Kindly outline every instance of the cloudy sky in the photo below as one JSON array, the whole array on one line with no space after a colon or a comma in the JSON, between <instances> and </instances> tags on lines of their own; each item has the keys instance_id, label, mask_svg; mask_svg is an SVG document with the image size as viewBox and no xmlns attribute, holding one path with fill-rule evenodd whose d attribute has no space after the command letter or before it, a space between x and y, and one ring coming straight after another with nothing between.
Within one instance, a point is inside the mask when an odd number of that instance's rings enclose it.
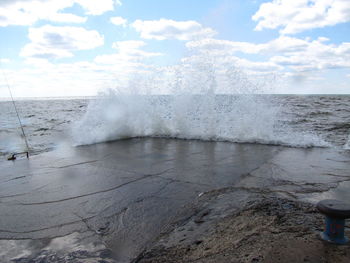
<instances>
[{"instance_id":1,"label":"cloudy sky","mask_svg":"<svg viewBox=\"0 0 350 263\"><path fill-rule=\"evenodd\" d=\"M229 74L224 70L234 68L252 78L262 79L274 76L277 83L274 93L350 93L350 0L165 0L0 0L0 56L2 72L0 79L0 97L10 97L5 82L5 75L15 97L58 96L87 96L94 95L101 89L126 87L124 83L137 82L137 76L155 74L176 68L184 68L200 58L205 58L212 63L215 72ZM225 92L231 92L227 86Z\"/></svg>"}]
</instances>

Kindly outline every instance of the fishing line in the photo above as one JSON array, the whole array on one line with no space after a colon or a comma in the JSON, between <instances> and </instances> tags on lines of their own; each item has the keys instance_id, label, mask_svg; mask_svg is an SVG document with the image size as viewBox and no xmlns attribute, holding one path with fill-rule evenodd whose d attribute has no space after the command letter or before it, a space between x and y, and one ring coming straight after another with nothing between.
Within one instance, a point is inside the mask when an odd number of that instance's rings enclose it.
<instances>
[{"instance_id":1,"label":"fishing line","mask_svg":"<svg viewBox=\"0 0 350 263\"><path fill-rule=\"evenodd\" d=\"M14 101L10 86L7 79L6 75L3 69L1 59L0 60L0 67L3 75L4 81L5 79L5 85L7 86L12 102L18 119L22 133L26 146L28 154L29 152L29 145L24 130L17 107L15 101Z\"/></svg>"}]
</instances>

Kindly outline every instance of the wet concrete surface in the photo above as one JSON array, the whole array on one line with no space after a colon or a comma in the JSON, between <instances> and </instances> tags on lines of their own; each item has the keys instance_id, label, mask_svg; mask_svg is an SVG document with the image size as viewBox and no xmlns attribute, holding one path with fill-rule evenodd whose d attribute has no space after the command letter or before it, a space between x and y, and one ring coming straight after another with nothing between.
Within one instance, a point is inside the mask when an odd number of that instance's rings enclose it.
<instances>
[{"instance_id":1,"label":"wet concrete surface","mask_svg":"<svg viewBox=\"0 0 350 263\"><path fill-rule=\"evenodd\" d=\"M152 138L123 140L115 142L63 149L21 160L0 163L0 262L82 262L130 262L174 223L188 218L199 212L197 202L202 197L217 191L225 193L220 199L210 200L210 209L219 211L213 215L219 217L222 211L238 208L250 200L259 198L263 195L276 195L291 199L314 202L324 198L333 198L343 200L350 200L350 152L323 148L299 149L276 146Z\"/></svg>"}]
</instances>

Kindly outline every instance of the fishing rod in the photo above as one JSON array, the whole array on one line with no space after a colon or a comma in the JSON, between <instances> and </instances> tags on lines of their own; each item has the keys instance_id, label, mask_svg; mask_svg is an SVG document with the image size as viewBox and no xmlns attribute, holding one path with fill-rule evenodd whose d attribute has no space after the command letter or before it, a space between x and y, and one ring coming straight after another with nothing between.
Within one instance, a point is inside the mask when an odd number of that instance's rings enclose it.
<instances>
[{"instance_id":1,"label":"fishing rod","mask_svg":"<svg viewBox=\"0 0 350 263\"><path fill-rule=\"evenodd\" d=\"M16 104L13 98L12 92L5 73L2 66L2 62L0 58L0 67L3 75L4 81L5 79L5 84L7 87L13 104L20 126L25 143L27 151L24 152L14 153L7 159L10 160L14 160L16 159L16 155L21 154L26 154L26 157L29 158L29 145L27 139L21 120Z\"/></svg>"}]
</instances>

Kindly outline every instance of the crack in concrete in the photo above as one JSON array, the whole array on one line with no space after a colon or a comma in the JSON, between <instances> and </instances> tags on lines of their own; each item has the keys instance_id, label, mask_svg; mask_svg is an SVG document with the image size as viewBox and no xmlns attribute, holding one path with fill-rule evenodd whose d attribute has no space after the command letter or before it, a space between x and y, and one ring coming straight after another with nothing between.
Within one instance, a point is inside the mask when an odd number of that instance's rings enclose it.
<instances>
[{"instance_id":1,"label":"crack in concrete","mask_svg":"<svg viewBox=\"0 0 350 263\"><path fill-rule=\"evenodd\" d=\"M340 183L350 181L350 177L348 180L343 180L335 182L323 183L317 183L301 181L299 183L291 181L280 179L275 180L275 179L268 178L268 180L272 180L271 185L268 186L270 187L285 186L291 186L298 187L301 189L299 190L294 190L295 193L303 194L306 193L319 193L326 192L332 189L334 189L338 187ZM271 189L268 191L275 192L282 192L282 191L287 194L289 193L283 190L275 190ZM251 174L246 174L245 176L258 177ZM253 188L256 189L261 189L266 192L266 188ZM312 188L313 189L307 188L305 188L305 186L311 186ZM249 189L249 186L245 188ZM288 190L292 192L292 189ZM323 189L321 188L324 187Z\"/></svg>"},{"instance_id":2,"label":"crack in concrete","mask_svg":"<svg viewBox=\"0 0 350 263\"><path fill-rule=\"evenodd\" d=\"M242 174L242 176L247 177L249 176L258 177L251 174L258 170L262 167L267 164L272 164L270 165L276 166L282 170L283 170L283 169L279 167L279 166L272 162L273 159L282 151L283 151L282 149L278 149L274 155L270 158L258 166L254 168L246 173Z\"/></svg>"},{"instance_id":3,"label":"crack in concrete","mask_svg":"<svg viewBox=\"0 0 350 263\"><path fill-rule=\"evenodd\" d=\"M350 160L337 160L329 158L325 159L328 160L338 162L346 163L350 163Z\"/></svg>"},{"instance_id":4,"label":"crack in concrete","mask_svg":"<svg viewBox=\"0 0 350 263\"><path fill-rule=\"evenodd\" d=\"M42 186L34 189L29 192L18 194L10 195L0 196L0 199L4 199L14 197L23 196L28 194L32 194L35 191L41 190L42 189L49 185L50 184L46 184Z\"/></svg>"},{"instance_id":5,"label":"crack in concrete","mask_svg":"<svg viewBox=\"0 0 350 263\"><path fill-rule=\"evenodd\" d=\"M288 195L295 199L297 198L297 196L287 191L283 190L277 190L262 188L255 187L237 186L229 186L231 187L226 187L218 189L211 190L203 193L201 196L201 197L207 195L205 194L220 193L226 193L235 191L239 190L248 192L253 193L262 194L260 195L275 193L283 193Z\"/></svg>"},{"instance_id":6,"label":"crack in concrete","mask_svg":"<svg viewBox=\"0 0 350 263\"><path fill-rule=\"evenodd\" d=\"M142 177L113 187L106 189L98 191L80 195L66 198L57 200L48 201L42 202L22 203L18 203L16 204L23 205L39 205L56 203L76 199L93 195L103 193L109 192L120 188L133 183L146 179L150 177L154 177L165 173L172 169L171 167L170 169L166 169L166 170L156 174L151 174L142 176Z\"/></svg>"},{"instance_id":7,"label":"crack in concrete","mask_svg":"<svg viewBox=\"0 0 350 263\"><path fill-rule=\"evenodd\" d=\"M8 230L0 229L0 232L14 234L28 234L37 232L61 227L79 223L79 222L83 222L94 218L100 215L103 212L100 212L92 216L84 218L75 213L73 214L79 218L79 220L77 220L61 224L50 226L43 228L35 229L27 231L12 231ZM122 213L128 209L128 207L124 207L119 211L107 217L111 217ZM31 239L29 238L10 238L10 240L15 239L13 240ZM61 236L55 236L54 238L59 237ZM86 231L79 231L80 233ZM72 231L72 233L74 232L78 232L76 231ZM62 236L66 236L67 234L63 235ZM0 238L3 240L4 240L4 238ZM132 203L129 205L130 206Z\"/></svg>"},{"instance_id":8,"label":"crack in concrete","mask_svg":"<svg viewBox=\"0 0 350 263\"><path fill-rule=\"evenodd\" d=\"M50 168L57 169L66 168L70 167L84 164L93 163L100 161L101 160L91 160L89 161L81 162L68 165L55 167L48 167L46 168Z\"/></svg>"},{"instance_id":9,"label":"crack in concrete","mask_svg":"<svg viewBox=\"0 0 350 263\"><path fill-rule=\"evenodd\" d=\"M292 193L285 190L281 190L265 189L254 187L234 187L233 190L244 190L252 193L256 193L264 195L264 194L279 193L283 193L293 198L293 199L297 199L297 196Z\"/></svg>"},{"instance_id":10,"label":"crack in concrete","mask_svg":"<svg viewBox=\"0 0 350 263\"><path fill-rule=\"evenodd\" d=\"M75 220L77 221L73 221L65 223L52 226L50 226L42 228L25 231L12 231L8 230L0 229L0 232L14 234L28 234L37 232L51 229L56 228L57 228L74 224L81 222L81 220ZM85 218L88 219L95 217L96 215L94 216L89 217L91 218ZM13 239L17 239L15 238L10 238ZM3 239L2 237L1 239ZM26 239L28 239L27 237Z\"/></svg>"},{"instance_id":11,"label":"crack in concrete","mask_svg":"<svg viewBox=\"0 0 350 263\"><path fill-rule=\"evenodd\" d=\"M158 198L157 195L163 191L165 189L171 184L175 182L174 181L170 181L163 186L156 192L150 195L146 196L142 198L138 198L138 199L134 201L136 202L131 203L131 205L135 203L138 203L143 202L148 199L153 198Z\"/></svg>"},{"instance_id":12,"label":"crack in concrete","mask_svg":"<svg viewBox=\"0 0 350 263\"><path fill-rule=\"evenodd\" d=\"M350 179L350 176L343 175L339 175L330 173L324 173L320 175L323 175L335 177L346 178Z\"/></svg>"},{"instance_id":13,"label":"crack in concrete","mask_svg":"<svg viewBox=\"0 0 350 263\"><path fill-rule=\"evenodd\" d=\"M23 178L27 177L25 176L19 176L5 181L3 182L1 183L6 183L11 181Z\"/></svg>"},{"instance_id":14,"label":"crack in concrete","mask_svg":"<svg viewBox=\"0 0 350 263\"><path fill-rule=\"evenodd\" d=\"M163 186L156 192L147 196L143 197L144 198L139 198L132 202L121 210L126 209L125 212L131 206L136 203L139 203L151 198L160 198L156 196L158 194L164 190L167 186L173 183L174 182L170 181ZM103 213L115 205L113 204L108 206L99 212L98 213L96 216L103 214ZM105 217L107 218L112 217L118 214L119 213L114 213L114 214L106 216ZM167 199L166 197L162 197L162 199ZM165 179L167 178L162 178Z\"/></svg>"},{"instance_id":15,"label":"crack in concrete","mask_svg":"<svg viewBox=\"0 0 350 263\"><path fill-rule=\"evenodd\" d=\"M172 178L168 178L160 176L156 176L156 177L161 178L167 180L171 180L169 181L175 182L189 184L201 186L209 187L212 185L201 183L193 182L177 179Z\"/></svg>"}]
</instances>

